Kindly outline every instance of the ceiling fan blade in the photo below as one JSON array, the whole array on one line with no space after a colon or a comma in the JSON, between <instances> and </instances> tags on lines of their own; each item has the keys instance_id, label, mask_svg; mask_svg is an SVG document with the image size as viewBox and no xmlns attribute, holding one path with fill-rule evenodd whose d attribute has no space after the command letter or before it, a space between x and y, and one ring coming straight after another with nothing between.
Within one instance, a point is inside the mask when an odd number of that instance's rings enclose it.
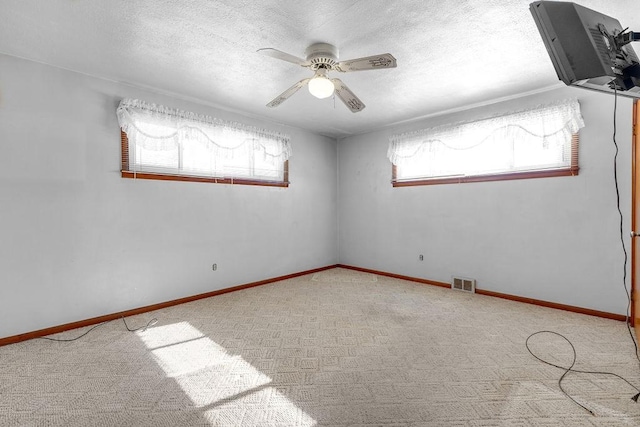
<instances>
[{"instance_id":1,"label":"ceiling fan blade","mask_svg":"<svg viewBox=\"0 0 640 427\"><path fill-rule=\"evenodd\" d=\"M364 109L365 107L364 103L339 79L335 78L330 80L334 83L335 88L335 92L338 96L350 110L354 113L358 112Z\"/></svg>"},{"instance_id":2,"label":"ceiling fan blade","mask_svg":"<svg viewBox=\"0 0 640 427\"><path fill-rule=\"evenodd\" d=\"M276 49L270 48L261 48L256 51L270 57L271 57L289 62L306 67L307 67L311 64L309 62L303 59L287 53Z\"/></svg>"},{"instance_id":3,"label":"ceiling fan blade","mask_svg":"<svg viewBox=\"0 0 640 427\"><path fill-rule=\"evenodd\" d=\"M336 70L343 72L348 72L366 70L389 68L395 68L397 65L396 59L389 53L360 58L338 62L335 67Z\"/></svg>"},{"instance_id":4,"label":"ceiling fan blade","mask_svg":"<svg viewBox=\"0 0 640 427\"><path fill-rule=\"evenodd\" d=\"M269 103L268 102L267 107L276 107L286 100L294 94L301 88L307 84L311 79L307 78L296 83L274 99Z\"/></svg>"}]
</instances>

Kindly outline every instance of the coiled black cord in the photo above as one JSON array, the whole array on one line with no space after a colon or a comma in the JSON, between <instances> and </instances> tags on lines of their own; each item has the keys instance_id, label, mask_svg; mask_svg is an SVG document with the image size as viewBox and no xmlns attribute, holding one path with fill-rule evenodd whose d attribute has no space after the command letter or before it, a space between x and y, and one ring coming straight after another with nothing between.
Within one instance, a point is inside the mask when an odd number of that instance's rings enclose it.
<instances>
[{"instance_id":1,"label":"coiled black cord","mask_svg":"<svg viewBox=\"0 0 640 427\"><path fill-rule=\"evenodd\" d=\"M595 416L594 412L579 402L568 393L562 386L562 382L569 372L588 374L604 375L613 376L625 382L630 386L634 388L637 392L631 399L637 402L640 395L640 389L623 377L615 373L599 371L587 371L574 369L577 357L577 354L574 346L568 338L561 334L553 331L544 330L533 333L527 338L525 344L527 349L531 355L541 362L554 367L564 370L564 372L558 381L558 385L561 391L571 400L586 411ZM552 334L560 337L566 341L570 346L573 354L571 363L569 367L564 367L545 360L534 353L529 346L529 340L534 336L545 333Z\"/></svg>"}]
</instances>

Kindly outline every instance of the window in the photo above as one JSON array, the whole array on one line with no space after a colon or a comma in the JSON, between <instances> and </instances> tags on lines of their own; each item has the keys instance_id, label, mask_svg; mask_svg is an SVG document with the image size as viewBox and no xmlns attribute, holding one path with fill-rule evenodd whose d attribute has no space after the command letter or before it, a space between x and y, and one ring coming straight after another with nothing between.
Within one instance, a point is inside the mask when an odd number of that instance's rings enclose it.
<instances>
[{"instance_id":1,"label":"window","mask_svg":"<svg viewBox=\"0 0 640 427\"><path fill-rule=\"evenodd\" d=\"M124 99L116 110L121 128L122 162L122 176L128 178L154 179L279 186L288 187L288 159L292 153L288 136L234 122L230 122L134 100Z\"/></svg>"},{"instance_id":2,"label":"window","mask_svg":"<svg viewBox=\"0 0 640 427\"><path fill-rule=\"evenodd\" d=\"M388 156L392 163L392 185L404 186L514 179L578 175L578 130L584 126L577 99L558 103L530 110L468 123L449 125L392 136L389 145Z\"/></svg>"}]
</instances>

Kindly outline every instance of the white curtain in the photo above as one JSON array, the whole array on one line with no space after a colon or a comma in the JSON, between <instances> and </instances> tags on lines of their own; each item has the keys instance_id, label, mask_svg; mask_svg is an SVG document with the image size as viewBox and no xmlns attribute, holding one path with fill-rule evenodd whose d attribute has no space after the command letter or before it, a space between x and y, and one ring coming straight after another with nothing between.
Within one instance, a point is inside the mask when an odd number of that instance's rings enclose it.
<instances>
[{"instance_id":1,"label":"white curtain","mask_svg":"<svg viewBox=\"0 0 640 427\"><path fill-rule=\"evenodd\" d=\"M579 104L577 100L566 100L552 104L477 121L447 125L391 136L387 155L390 161L401 169L403 167L415 169L417 165L423 169L421 176L436 176L480 173L484 171L517 170L539 167L551 168L569 166L571 158L570 153L572 135L584 126Z\"/></svg>"},{"instance_id":2,"label":"white curtain","mask_svg":"<svg viewBox=\"0 0 640 427\"><path fill-rule=\"evenodd\" d=\"M117 116L121 128L128 136L130 147L158 152L156 156L161 166L164 159L173 152L184 152L183 148L188 142L191 152L209 153L213 159L240 159L261 153L260 163L276 166L281 166L291 155L290 138L285 135L231 121L227 121L146 102L135 99L123 99L117 109Z\"/></svg>"}]
</instances>

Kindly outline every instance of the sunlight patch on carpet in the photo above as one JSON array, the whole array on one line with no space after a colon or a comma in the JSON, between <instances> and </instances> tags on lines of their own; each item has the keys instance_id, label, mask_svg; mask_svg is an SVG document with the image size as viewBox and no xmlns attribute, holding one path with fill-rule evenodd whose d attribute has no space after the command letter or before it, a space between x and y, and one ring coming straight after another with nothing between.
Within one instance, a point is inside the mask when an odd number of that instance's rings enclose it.
<instances>
[{"instance_id":1,"label":"sunlight patch on carpet","mask_svg":"<svg viewBox=\"0 0 640 427\"><path fill-rule=\"evenodd\" d=\"M238 406L245 408L234 423L241 419L250 420L253 415L262 416L266 413L272 422L309 426L317 425L315 420L298 407L274 387L268 386L273 380L258 370L239 355L229 354L226 349L203 334L187 322L180 322L168 325L154 327L137 334L151 352L155 361L163 370L167 377L174 379L196 407L205 409L204 415L212 423L225 422L219 416L229 416L228 406L237 406L239 402L246 403Z\"/></svg>"},{"instance_id":2,"label":"sunlight patch on carpet","mask_svg":"<svg viewBox=\"0 0 640 427\"><path fill-rule=\"evenodd\" d=\"M207 410L204 414L205 419L212 425L267 425L313 427L317 425L315 420L292 402L274 387L268 387L233 401L225 401L215 408Z\"/></svg>"}]
</instances>

